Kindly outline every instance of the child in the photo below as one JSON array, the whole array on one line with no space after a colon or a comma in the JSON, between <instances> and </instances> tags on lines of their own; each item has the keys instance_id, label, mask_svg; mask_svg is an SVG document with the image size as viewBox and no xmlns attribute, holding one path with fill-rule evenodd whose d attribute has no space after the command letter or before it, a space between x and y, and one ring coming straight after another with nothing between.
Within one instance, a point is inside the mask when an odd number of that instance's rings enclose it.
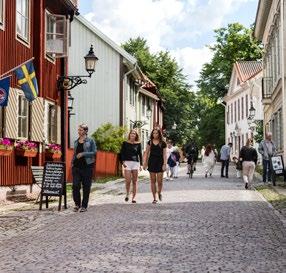
<instances>
[{"instance_id":1,"label":"child","mask_svg":"<svg viewBox=\"0 0 286 273\"><path fill-rule=\"evenodd\" d=\"M235 161L236 167L236 172L237 170L236 175L237 178L241 178L242 164L241 160L240 162L238 158L234 156L233 159L234 163Z\"/></svg>"}]
</instances>

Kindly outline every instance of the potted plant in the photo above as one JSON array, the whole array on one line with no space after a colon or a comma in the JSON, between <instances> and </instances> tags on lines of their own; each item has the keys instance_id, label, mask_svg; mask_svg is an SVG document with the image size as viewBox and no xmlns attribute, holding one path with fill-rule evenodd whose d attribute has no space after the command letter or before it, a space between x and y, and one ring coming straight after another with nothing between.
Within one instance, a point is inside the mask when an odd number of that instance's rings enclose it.
<instances>
[{"instance_id":1,"label":"potted plant","mask_svg":"<svg viewBox=\"0 0 286 273\"><path fill-rule=\"evenodd\" d=\"M36 156L38 152L38 147L37 143L33 142L34 141L23 140L19 140L17 141L16 142L16 147L15 152L16 150L16 155L26 157L36 157Z\"/></svg>"},{"instance_id":2,"label":"potted plant","mask_svg":"<svg viewBox=\"0 0 286 273\"><path fill-rule=\"evenodd\" d=\"M60 159L62 154L61 149L61 145L53 143L49 144L48 144L45 151L45 155L47 159Z\"/></svg>"},{"instance_id":3,"label":"potted plant","mask_svg":"<svg viewBox=\"0 0 286 273\"><path fill-rule=\"evenodd\" d=\"M0 138L0 156L7 156L11 155L14 148L14 143L8 138Z\"/></svg>"},{"instance_id":4,"label":"potted plant","mask_svg":"<svg viewBox=\"0 0 286 273\"><path fill-rule=\"evenodd\" d=\"M127 131L125 127L115 126L110 123L105 123L98 128L92 135L96 143L98 150L96 156L96 174L100 176L101 175L116 175L118 172L118 154L120 151L122 143L125 139L124 135Z\"/></svg>"}]
</instances>

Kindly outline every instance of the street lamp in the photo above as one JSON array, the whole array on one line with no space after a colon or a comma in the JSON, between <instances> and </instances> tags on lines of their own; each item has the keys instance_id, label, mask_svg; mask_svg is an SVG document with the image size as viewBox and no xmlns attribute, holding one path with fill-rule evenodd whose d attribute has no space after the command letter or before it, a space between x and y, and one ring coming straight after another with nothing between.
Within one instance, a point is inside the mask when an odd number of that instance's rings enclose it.
<instances>
[{"instance_id":1,"label":"street lamp","mask_svg":"<svg viewBox=\"0 0 286 273\"><path fill-rule=\"evenodd\" d=\"M146 116L148 120L150 119L152 114L152 111L149 105L146 111Z\"/></svg>"},{"instance_id":2,"label":"street lamp","mask_svg":"<svg viewBox=\"0 0 286 273\"><path fill-rule=\"evenodd\" d=\"M251 103L249 111L249 116L252 120L255 116L256 112L256 110L253 105L253 104L252 100Z\"/></svg>"},{"instance_id":3,"label":"street lamp","mask_svg":"<svg viewBox=\"0 0 286 273\"><path fill-rule=\"evenodd\" d=\"M175 130L176 130L177 126L178 125L174 122L173 126L172 124L172 129Z\"/></svg>"},{"instance_id":4,"label":"street lamp","mask_svg":"<svg viewBox=\"0 0 286 273\"><path fill-rule=\"evenodd\" d=\"M86 84L87 80L82 78L90 78L91 76L95 71L95 66L98 59L95 55L93 50L93 46L92 44L88 53L84 58L85 58L85 68L88 74L89 75L76 76L78 75L72 76L60 76L58 79L58 88L61 89L70 90L80 84Z\"/></svg>"}]
</instances>

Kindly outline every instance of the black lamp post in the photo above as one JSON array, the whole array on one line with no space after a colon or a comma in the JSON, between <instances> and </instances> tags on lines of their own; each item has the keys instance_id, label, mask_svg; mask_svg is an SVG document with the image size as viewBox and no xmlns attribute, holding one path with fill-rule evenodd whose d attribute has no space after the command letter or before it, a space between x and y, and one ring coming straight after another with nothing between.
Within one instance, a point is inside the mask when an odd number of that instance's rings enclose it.
<instances>
[{"instance_id":1,"label":"black lamp post","mask_svg":"<svg viewBox=\"0 0 286 273\"><path fill-rule=\"evenodd\" d=\"M85 68L89 75L75 76L60 76L58 79L58 88L61 89L70 90L80 84L86 84L87 80L82 78L90 78L91 76L95 71L95 66L98 59L95 55L93 50L93 46L92 44L88 53L84 58L85 58Z\"/></svg>"},{"instance_id":2,"label":"black lamp post","mask_svg":"<svg viewBox=\"0 0 286 273\"><path fill-rule=\"evenodd\" d=\"M66 163L66 151L67 147L66 136L66 121L68 115L68 120L72 114L71 111L73 108L73 102L74 100L69 91L68 100L67 99L66 91L72 89L80 84L86 84L87 82L86 78L90 78L95 71L95 66L98 59L95 55L93 49L92 44L88 53L85 57L85 68L88 74L88 75L60 76L57 81L57 86L61 93L61 135L62 157L62 161ZM66 62L62 61L62 70L64 74L66 70L65 63ZM68 145L70 141L69 130L69 119L68 122ZM66 173L64 173L64 182L66 182ZM66 197L64 206L67 207L66 201ZM66 186L64 186L64 190L66 193ZM70 103L67 108L67 102Z\"/></svg>"},{"instance_id":3,"label":"black lamp post","mask_svg":"<svg viewBox=\"0 0 286 273\"><path fill-rule=\"evenodd\" d=\"M256 110L253 105L253 104L252 100L251 103L249 111L249 116L252 120L255 116L256 112Z\"/></svg>"}]
</instances>

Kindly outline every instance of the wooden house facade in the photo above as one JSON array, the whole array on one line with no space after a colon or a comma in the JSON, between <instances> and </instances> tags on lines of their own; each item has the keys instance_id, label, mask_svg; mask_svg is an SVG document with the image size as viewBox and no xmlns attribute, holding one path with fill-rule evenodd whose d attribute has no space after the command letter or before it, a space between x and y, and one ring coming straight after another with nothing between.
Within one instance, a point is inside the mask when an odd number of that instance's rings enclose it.
<instances>
[{"instance_id":1,"label":"wooden house facade","mask_svg":"<svg viewBox=\"0 0 286 273\"><path fill-rule=\"evenodd\" d=\"M28 185L32 183L31 165L43 165L45 158L45 150L47 143L61 143L61 111L66 114L66 109L61 109L61 105L64 105L57 87L57 80L59 76L66 74L67 65L68 32L70 23L77 12L77 0L0 0L0 78L11 76L8 106L0 108L0 138L8 138L15 143L19 140L27 140L35 142L38 148L38 152L35 157L17 156L15 148L10 156L0 156L0 186ZM33 60L38 86L38 97L31 102L27 101L21 88L18 84L15 73L11 70L31 59Z\"/></svg>"}]
</instances>

